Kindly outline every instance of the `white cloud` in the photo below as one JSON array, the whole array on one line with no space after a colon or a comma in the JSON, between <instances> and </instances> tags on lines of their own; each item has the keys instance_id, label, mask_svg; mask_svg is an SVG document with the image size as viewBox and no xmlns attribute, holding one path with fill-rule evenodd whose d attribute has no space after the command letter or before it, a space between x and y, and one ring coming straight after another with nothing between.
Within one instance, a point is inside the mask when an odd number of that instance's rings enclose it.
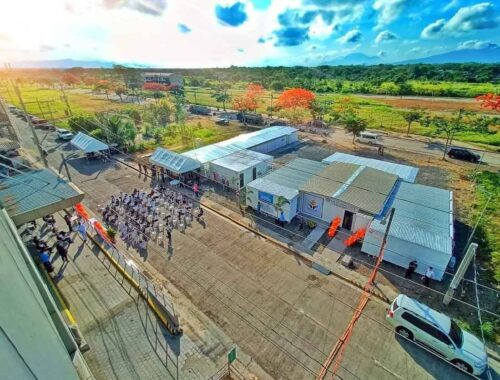
<instances>
[{"instance_id":1,"label":"white cloud","mask_svg":"<svg viewBox=\"0 0 500 380\"><path fill-rule=\"evenodd\" d=\"M384 41L388 41L397 39L398 37L393 33L387 30L380 32L376 37L375 42L378 44Z\"/></svg>"},{"instance_id":2,"label":"white cloud","mask_svg":"<svg viewBox=\"0 0 500 380\"><path fill-rule=\"evenodd\" d=\"M346 34L336 40L342 43L355 43L361 40L362 36L362 32L358 29L354 29L346 33Z\"/></svg>"},{"instance_id":3,"label":"white cloud","mask_svg":"<svg viewBox=\"0 0 500 380\"><path fill-rule=\"evenodd\" d=\"M467 7L460 8L450 20L440 19L424 28L421 34L422 38L430 39L445 36L458 36L470 32L478 30L492 29L496 28L499 24L498 18L495 15L494 4L487 2L482 3Z\"/></svg>"},{"instance_id":4,"label":"white cloud","mask_svg":"<svg viewBox=\"0 0 500 380\"><path fill-rule=\"evenodd\" d=\"M457 48L461 50L466 49L476 49L493 48L497 48L500 46L499 45L490 41L470 40L469 41L465 41L459 44Z\"/></svg>"},{"instance_id":5,"label":"white cloud","mask_svg":"<svg viewBox=\"0 0 500 380\"><path fill-rule=\"evenodd\" d=\"M378 12L377 19L378 25L375 27L379 29L385 25L389 24L397 19L402 12L411 2L410 0L376 0L373 4L373 9Z\"/></svg>"},{"instance_id":6,"label":"white cloud","mask_svg":"<svg viewBox=\"0 0 500 380\"><path fill-rule=\"evenodd\" d=\"M451 9L456 8L459 4L460 0L451 0L450 2L443 7L443 11L445 12Z\"/></svg>"}]
</instances>

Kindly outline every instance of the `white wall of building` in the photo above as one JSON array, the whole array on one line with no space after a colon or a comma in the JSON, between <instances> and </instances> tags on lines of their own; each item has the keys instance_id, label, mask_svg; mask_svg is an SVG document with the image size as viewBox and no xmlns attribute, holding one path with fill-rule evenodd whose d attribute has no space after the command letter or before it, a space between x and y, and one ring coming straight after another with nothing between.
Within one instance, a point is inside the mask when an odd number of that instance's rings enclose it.
<instances>
[{"instance_id":1,"label":"white wall of building","mask_svg":"<svg viewBox=\"0 0 500 380\"><path fill-rule=\"evenodd\" d=\"M416 272L423 275L428 267L432 266L435 273L435 280L441 281L448 264L451 256L444 253L403 240L389 235L387 239L387 242L383 260L399 266L406 269L411 261L416 260L418 264ZM362 245L362 251L373 256L378 256L381 242L383 238L383 233L369 229Z\"/></svg>"},{"instance_id":2,"label":"white wall of building","mask_svg":"<svg viewBox=\"0 0 500 380\"><path fill-rule=\"evenodd\" d=\"M262 153L267 153L271 152L298 141L298 137L297 132L292 133L292 134L275 139L269 141L251 148L251 150Z\"/></svg>"},{"instance_id":3,"label":"white wall of building","mask_svg":"<svg viewBox=\"0 0 500 380\"><path fill-rule=\"evenodd\" d=\"M256 179L264 175L270 171L272 166L272 157L268 160L262 161L251 167L246 168L244 171L240 172L234 171L229 168L210 163L208 172L206 175L213 180L215 172L217 179L219 183L222 177L229 181L229 187L236 189L240 189L240 173L243 173L244 177L244 187L250 182L254 180L253 175L253 169L255 166L257 173Z\"/></svg>"},{"instance_id":4,"label":"white wall of building","mask_svg":"<svg viewBox=\"0 0 500 380\"><path fill-rule=\"evenodd\" d=\"M297 209L298 195L291 200L289 204L284 204L282 207L286 222L290 222L297 214ZM257 207L259 200L259 190L255 189L250 186L247 186L247 196L246 205L257 211ZM272 204L265 202L261 201L261 208L260 212L267 215L277 218L278 216L277 212L275 208ZM275 203L279 195L273 194L273 203Z\"/></svg>"},{"instance_id":5,"label":"white wall of building","mask_svg":"<svg viewBox=\"0 0 500 380\"><path fill-rule=\"evenodd\" d=\"M356 231L361 228L366 228L374 217L360 213L356 207L333 199L310 193L301 193L300 210L306 217L309 216L317 218L329 223L336 217L341 217L341 226L344 220L345 210L349 211L353 213L353 219L351 231ZM312 210L309 204L313 198L319 206L320 204L321 210Z\"/></svg>"}]
</instances>

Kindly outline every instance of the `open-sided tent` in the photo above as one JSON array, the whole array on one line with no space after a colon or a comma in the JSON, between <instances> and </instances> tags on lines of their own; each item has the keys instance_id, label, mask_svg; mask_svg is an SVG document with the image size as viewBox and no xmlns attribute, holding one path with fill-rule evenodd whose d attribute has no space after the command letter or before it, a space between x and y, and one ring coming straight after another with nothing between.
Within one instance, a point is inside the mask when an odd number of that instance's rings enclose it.
<instances>
[{"instance_id":1,"label":"open-sided tent","mask_svg":"<svg viewBox=\"0 0 500 380\"><path fill-rule=\"evenodd\" d=\"M157 148L151 156L149 160L152 164L160 166L168 170L177 174L183 174L191 171L196 170L200 167L200 163L192 158L181 155L163 148Z\"/></svg>"},{"instance_id":2,"label":"open-sided tent","mask_svg":"<svg viewBox=\"0 0 500 380\"><path fill-rule=\"evenodd\" d=\"M110 149L108 145L92 137L81 132L78 132L76 136L70 141L71 145L81 150L85 153L93 153L102 151Z\"/></svg>"}]
</instances>

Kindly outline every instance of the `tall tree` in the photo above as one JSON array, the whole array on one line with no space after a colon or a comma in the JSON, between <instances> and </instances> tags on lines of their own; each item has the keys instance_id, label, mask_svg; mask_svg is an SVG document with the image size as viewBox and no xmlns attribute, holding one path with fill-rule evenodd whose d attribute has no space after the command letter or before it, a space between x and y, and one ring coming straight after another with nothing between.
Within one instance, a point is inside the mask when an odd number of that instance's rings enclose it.
<instances>
[{"instance_id":1,"label":"tall tree","mask_svg":"<svg viewBox=\"0 0 500 380\"><path fill-rule=\"evenodd\" d=\"M115 83L112 87L114 93L119 97L121 102L123 102L123 98L122 98L127 92L126 86L121 83Z\"/></svg>"},{"instance_id":2,"label":"tall tree","mask_svg":"<svg viewBox=\"0 0 500 380\"><path fill-rule=\"evenodd\" d=\"M362 132L366 130L367 126L367 121L361 118L354 113L348 113L341 119L341 123L343 124L346 131L353 134L353 145L355 142L355 138Z\"/></svg>"},{"instance_id":3,"label":"tall tree","mask_svg":"<svg viewBox=\"0 0 500 380\"><path fill-rule=\"evenodd\" d=\"M229 90L229 86L228 84L221 81L220 80L219 84L215 90L215 92L211 95L212 99L213 97L217 102L222 103L223 109L225 112L226 110L226 103L230 101L231 97L228 91Z\"/></svg>"},{"instance_id":4,"label":"tall tree","mask_svg":"<svg viewBox=\"0 0 500 380\"><path fill-rule=\"evenodd\" d=\"M477 100L481 102L481 107L487 109L494 110L492 111L500 112L500 96L499 94L487 93L487 94L476 97L476 101Z\"/></svg>"},{"instance_id":5,"label":"tall tree","mask_svg":"<svg viewBox=\"0 0 500 380\"><path fill-rule=\"evenodd\" d=\"M233 98L233 108L237 110L242 112L249 111L256 111L259 105L259 103L264 92L263 87L259 84L253 83L249 84L245 93L239 96Z\"/></svg>"},{"instance_id":6,"label":"tall tree","mask_svg":"<svg viewBox=\"0 0 500 380\"><path fill-rule=\"evenodd\" d=\"M64 73L61 78L61 81L65 84L71 86L72 86L81 82L81 78L78 76L74 74L67 72L69 73Z\"/></svg>"},{"instance_id":7,"label":"tall tree","mask_svg":"<svg viewBox=\"0 0 500 380\"><path fill-rule=\"evenodd\" d=\"M134 142L137 132L136 128L132 119L126 116L120 115L102 115L98 116L99 124L105 135L108 143L115 143L121 146L130 144Z\"/></svg>"},{"instance_id":8,"label":"tall tree","mask_svg":"<svg viewBox=\"0 0 500 380\"><path fill-rule=\"evenodd\" d=\"M408 111L404 111L401 113L406 122L408 123L406 136L409 136L411 125L414 122L420 121L423 116L423 111L419 109L413 109Z\"/></svg>"},{"instance_id":9,"label":"tall tree","mask_svg":"<svg viewBox=\"0 0 500 380\"><path fill-rule=\"evenodd\" d=\"M292 88L284 91L279 97L277 101L277 106L282 109L291 108L296 108L298 107L307 109L311 109L311 104L315 99L315 94L308 90L301 88Z\"/></svg>"}]
</instances>

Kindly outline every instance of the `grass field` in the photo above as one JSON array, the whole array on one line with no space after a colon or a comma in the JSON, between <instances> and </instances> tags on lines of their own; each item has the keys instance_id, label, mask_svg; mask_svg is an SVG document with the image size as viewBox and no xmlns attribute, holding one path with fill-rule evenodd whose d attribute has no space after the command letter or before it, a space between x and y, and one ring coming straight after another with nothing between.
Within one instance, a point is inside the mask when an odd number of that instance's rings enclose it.
<instances>
[{"instance_id":1,"label":"grass field","mask_svg":"<svg viewBox=\"0 0 500 380\"><path fill-rule=\"evenodd\" d=\"M166 134L161 143L157 145L154 139L143 139L139 144L139 150L150 151L154 150L156 147L161 146L180 153L198 147L214 143L231 138L247 131L235 123L228 126L218 126L212 119L200 117L193 117L186 121L184 137L181 128L172 124L166 127L172 131Z\"/></svg>"},{"instance_id":2,"label":"grass field","mask_svg":"<svg viewBox=\"0 0 500 380\"><path fill-rule=\"evenodd\" d=\"M41 88L30 86L22 86L20 88L24 102L29 113L45 119L52 120L58 125L64 125L63 119L68 116L67 107L63 97L63 93L59 89ZM126 104L96 97L86 93L77 93L70 91L65 91L72 114L91 113L105 111L113 109L118 109L126 106ZM20 107L19 100L11 87L0 86L0 95L10 103Z\"/></svg>"},{"instance_id":3,"label":"grass field","mask_svg":"<svg viewBox=\"0 0 500 380\"><path fill-rule=\"evenodd\" d=\"M412 108L420 107L434 114L448 114L461 108L476 111L481 111L478 103L469 99L455 99L451 100L443 99L411 99L368 97L356 95L349 96L358 107L359 115L367 120L369 129L374 129L391 132L406 133L407 125L400 112ZM500 136L498 126L489 134L481 134L473 132L458 133L455 138L460 141L500 147ZM186 88L186 97L189 102L209 106L222 108L221 104L211 97L212 89L202 89ZM275 103L280 93L268 91L264 93L257 112L269 114L268 107ZM427 136L433 134L433 130L422 126L418 123L413 123L411 127L411 133ZM318 99L332 103L348 95L342 94L317 94ZM232 97L240 95L242 90L234 90L230 91ZM231 108L231 102L225 106Z\"/></svg>"}]
</instances>

